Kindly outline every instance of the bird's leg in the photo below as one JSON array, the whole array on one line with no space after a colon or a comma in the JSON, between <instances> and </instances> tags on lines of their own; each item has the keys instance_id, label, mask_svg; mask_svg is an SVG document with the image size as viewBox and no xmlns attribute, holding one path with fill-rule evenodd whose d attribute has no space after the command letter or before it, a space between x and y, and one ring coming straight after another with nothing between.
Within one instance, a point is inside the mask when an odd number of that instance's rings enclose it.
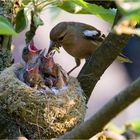
<instances>
[{"instance_id":1,"label":"bird's leg","mask_svg":"<svg viewBox=\"0 0 140 140\"><path fill-rule=\"evenodd\" d=\"M75 69L80 66L81 62L79 58L75 58L76 66L69 71L68 74L68 75Z\"/></svg>"}]
</instances>

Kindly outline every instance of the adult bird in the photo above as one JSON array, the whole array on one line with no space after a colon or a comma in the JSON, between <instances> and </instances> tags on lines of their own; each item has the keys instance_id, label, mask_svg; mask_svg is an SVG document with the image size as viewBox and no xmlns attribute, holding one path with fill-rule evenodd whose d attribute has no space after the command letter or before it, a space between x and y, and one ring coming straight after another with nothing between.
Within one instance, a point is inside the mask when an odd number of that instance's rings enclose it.
<instances>
[{"instance_id":1,"label":"adult bird","mask_svg":"<svg viewBox=\"0 0 140 140\"><path fill-rule=\"evenodd\" d=\"M76 64L77 65L68 72L69 73L70 73L76 68L80 65L80 59L84 59L82 58L88 59L96 49L100 46L103 41L105 37L105 35L100 31L94 27L90 25L84 23L76 22L60 22L52 29L50 33L50 39L51 41L48 53L49 52L53 50L62 46L67 53L68 53L75 58Z\"/></svg>"},{"instance_id":2,"label":"adult bird","mask_svg":"<svg viewBox=\"0 0 140 140\"><path fill-rule=\"evenodd\" d=\"M76 22L60 22L54 27L53 28L50 33L50 38L51 42L50 44L48 53L56 48L60 48L62 46L67 53L68 53L75 58L76 64L76 66L69 71L68 74L70 73L76 68L80 65L80 59L86 58L85 59L87 60L102 43L104 41L105 37L105 36L101 31L90 25L84 23ZM121 54L116 58L122 62L131 62L127 57Z\"/></svg>"}]
</instances>

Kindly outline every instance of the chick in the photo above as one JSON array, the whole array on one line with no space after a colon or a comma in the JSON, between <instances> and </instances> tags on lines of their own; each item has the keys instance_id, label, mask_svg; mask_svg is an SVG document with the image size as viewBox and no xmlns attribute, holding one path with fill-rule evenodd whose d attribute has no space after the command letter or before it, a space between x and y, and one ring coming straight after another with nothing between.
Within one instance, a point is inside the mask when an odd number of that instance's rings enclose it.
<instances>
[{"instance_id":1,"label":"chick","mask_svg":"<svg viewBox=\"0 0 140 140\"><path fill-rule=\"evenodd\" d=\"M39 68L43 76L43 77L51 75L51 76L56 77L57 77L57 73L56 70L57 72L55 65L56 65L53 58L54 53L51 52L46 55L42 55L39 66Z\"/></svg>"},{"instance_id":2,"label":"chick","mask_svg":"<svg viewBox=\"0 0 140 140\"><path fill-rule=\"evenodd\" d=\"M35 60L38 56L41 51L41 49L37 49L35 45L34 44L33 39L27 46L23 48L22 55L22 59L26 62L24 63L29 63L31 61L35 61Z\"/></svg>"},{"instance_id":3,"label":"chick","mask_svg":"<svg viewBox=\"0 0 140 140\"><path fill-rule=\"evenodd\" d=\"M51 88L53 87L60 88L68 84L68 77L66 73L62 68L62 67L54 62L53 56L55 52L51 52L46 55L42 57L41 62L39 67L44 79L45 79L45 85Z\"/></svg>"},{"instance_id":4,"label":"chick","mask_svg":"<svg viewBox=\"0 0 140 140\"><path fill-rule=\"evenodd\" d=\"M54 85L55 87L58 79L57 78L52 76L47 76L49 77L45 77L45 85L49 87L50 88L54 87Z\"/></svg>"}]
</instances>

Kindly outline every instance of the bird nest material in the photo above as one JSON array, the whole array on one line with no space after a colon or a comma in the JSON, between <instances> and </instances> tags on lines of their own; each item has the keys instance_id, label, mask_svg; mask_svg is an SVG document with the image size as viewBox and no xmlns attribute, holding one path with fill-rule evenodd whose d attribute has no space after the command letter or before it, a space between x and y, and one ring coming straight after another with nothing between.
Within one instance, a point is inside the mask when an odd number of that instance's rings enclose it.
<instances>
[{"instance_id":1,"label":"bird nest material","mask_svg":"<svg viewBox=\"0 0 140 140\"><path fill-rule=\"evenodd\" d=\"M42 91L30 87L21 81L17 78L14 72L17 68L22 66L19 64L15 64L1 72L0 77L0 103L2 108L6 110L9 114L10 115L14 114L18 119L27 124L34 126L36 126L38 131L35 131L36 138L40 137L41 138L49 138L56 137L60 135L63 135L65 132L70 130L77 125L81 123L84 119L86 109L86 105L85 98L82 93L83 93L83 91L80 87L80 86L76 78L70 77L69 79L67 88L61 89L63 90L58 90L56 94L51 93L49 89L46 93L42 93Z\"/></svg>"}]
</instances>

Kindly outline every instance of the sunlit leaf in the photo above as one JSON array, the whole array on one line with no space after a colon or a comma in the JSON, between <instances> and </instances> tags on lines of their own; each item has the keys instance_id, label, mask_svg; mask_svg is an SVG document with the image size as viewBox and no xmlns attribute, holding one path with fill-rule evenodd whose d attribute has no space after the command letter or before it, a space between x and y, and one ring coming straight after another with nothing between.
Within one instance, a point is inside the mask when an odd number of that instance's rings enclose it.
<instances>
[{"instance_id":1,"label":"sunlit leaf","mask_svg":"<svg viewBox=\"0 0 140 140\"><path fill-rule=\"evenodd\" d=\"M66 0L68 1L64 1L62 5L58 6L63 9L64 9L64 10L72 13L83 14L93 14L102 19L111 23L114 21L115 14L116 12L110 9L106 9L101 6L98 6L94 4L90 4L86 2L85 2L82 0Z\"/></svg>"},{"instance_id":2,"label":"sunlit leaf","mask_svg":"<svg viewBox=\"0 0 140 140\"><path fill-rule=\"evenodd\" d=\"M28 22L27 18L24 12L24 9L20 10L17 14L16 19L16 31L19 32L23 31L27 26Z\"/></svg>"},{"instance_id":3,"label":"sunlit leaf","mask_svg":"<svg viewBox=\"0 0 140 140\"><path fill-rule=\"evenodd\" d=\"M86 11L84 11L82 7L78 5L73 2L69 1L65 1L65 2L62 3L64 4L60 5L60 8L68 12L73 13L89 13Z\"/></svg>"},{"instance_id":4,"label":"sunlit leaf","mask_svg":"<svg viewBox=\"0 0 140 140\"><path fill-rule=\"evenodd\" d=\"M140 23L140 10L134 10L136 11L126 13L125 15L124 13L124 17L127 19L133 20L139 23Z\"/></svg>"},{"instance_id":5,"label":"sunlit leaf","mask_svg":"<svg viewBox=\"0 0 140 140\"><path fill-rule=\"evenodd\" d=\"M120 9L120 10L125 18L126 19L134 20L138 22L139 24L140 22L140 1L138 0L116 0L116 2L118 6Z\"/></svg>"},{"instance_id":6,"label":"sunlit leaf","mask_svg":"<svg viewBox=\"0 0 140 140\"><path fill-rule=\"evenodd\" d=\"M140 120L136 120L132 122L134 124L134 128L135 132L140 133Z\"/></svg>"},{"instance_id":7,"label":"sunlit leaf","mask_svg":"<svg viewBox=\"0 0 140 140\"><path fill-rule=\"evenodd\" d=\"M130 122L126 123L126 126L132 128L130 129L134 130L134 132L136 132L140 134L140 119L135 119L137 120L128 121Z\"/></svg>"},{"instance_id":8,"label":"sunlit leaf","mask_svg":"<svg viewBox=\"0 0 140 140\"><path fill-rule=\"evenodd\" d=\"M132 12L136 10L139 10L140 8L140 1L138 0L116 0L116 2L118 6L124 13L128 13Z\"/></svg>"},{"instance_id":9,"label":"sunlit leaf","mask_svg":"<svg viewBox=\"0 0 140 140\"><path fill-rule=\"evenodd\" d=\"M43 25L43 21L42 20L38 15L34 15L33 17L33 21L36 28L39 26Z\"/></svg>"},{"instance_id":10,"label":"sunlit leaf","mask_svg":"<svg viewBox=\"0 0 140 140\"><path fill-rule=\"evenodd\" d=\"M24 5L28 5L31 1L32 0L22 0L22 2Z\"/></svg>"},{"instance_id":11,"label":"sunlit leaf","mask_svg":"<svg viewBox=\"0 0 140 140\"><path fill-rule=\"evenodd\" d=\"M123 129L121 128L120 128L111 122L107 124L104 129L110 130L114 132L119 134L123 133Z\"/></svg>"},{"instance_id":12,"label":"sunlit leaf","mask_svg":"<svg viewBox=\"0 0 140 140\"><path fill-rule=\"evenodd\" d=\"M0 34L3 35L16 35L16 33L10 22L9 23L8 19L3 16L0 16Z\"/></svg>"}]
</instances>

